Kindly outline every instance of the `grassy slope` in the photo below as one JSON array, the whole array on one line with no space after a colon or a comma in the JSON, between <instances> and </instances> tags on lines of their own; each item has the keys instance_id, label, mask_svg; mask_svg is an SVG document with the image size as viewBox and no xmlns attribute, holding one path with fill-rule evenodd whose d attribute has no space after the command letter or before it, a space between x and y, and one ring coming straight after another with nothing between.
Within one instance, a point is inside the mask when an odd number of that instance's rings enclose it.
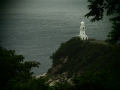
<instances>
[{"instance_id":1,"label":"grassy slope","mask_svg":"<svg viewBox=\"0 0 120 90\"><path fill-rule=\"evenodd\" d=\"M64 72L69 72L69 76L72 76L74 72L75 73L80 73L89 71L96 72L103 70L105 70L109 75L109 77L114 77L114 80L119 80L118 82L120 81L120 77L119 79L120 74L120 47L116 46L112 46L103 44L97 43L86 41L82 41L77 37L75 37L66 42L61 44L61 45L56 52L52 54L51 58L54 65L54 67L61 64L62 66L61 68L57 70L54 74L60 74ZM61 60L62 57L63 61L67 56L68 58L67 63L63 63ZM51 70L49 68L48 73L49 73L53 70Z\"/></svg>"}]
</instances>

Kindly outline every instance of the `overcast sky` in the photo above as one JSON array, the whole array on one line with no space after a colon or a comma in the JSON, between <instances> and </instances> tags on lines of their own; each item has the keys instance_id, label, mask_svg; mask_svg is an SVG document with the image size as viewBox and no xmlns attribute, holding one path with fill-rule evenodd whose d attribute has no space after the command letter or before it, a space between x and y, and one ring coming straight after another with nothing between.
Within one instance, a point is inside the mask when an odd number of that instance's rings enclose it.
<instances>
[{"instance_id":1,"label":"overcast sky","mask_svg":"<svg viewBox=\"0 0 120 90\"><path fill-rule=\"evenodd\" d=\"M32 12L38 12L47 10L50 11L59 11L69 9L69 10L73 9L74 10L78 9L79 10L84 9L84 11L87 10L87 4L88 6L87 0L2 0L0 1L1 5L0 3L1 12L27 12L25 11Z\"/></svg>"}]
</instances>

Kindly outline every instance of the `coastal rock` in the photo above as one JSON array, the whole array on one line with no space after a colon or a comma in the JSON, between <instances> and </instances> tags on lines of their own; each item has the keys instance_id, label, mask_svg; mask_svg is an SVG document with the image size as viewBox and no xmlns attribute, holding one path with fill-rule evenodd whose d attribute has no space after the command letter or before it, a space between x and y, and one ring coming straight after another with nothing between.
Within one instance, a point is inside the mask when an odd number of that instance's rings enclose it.
<instances>
[{"instance_id":1,"label":"coastal rock","mask_svg":"<svg viewBox=\"0 0 120 90\"><path fill-rule=\"evenodd\" d=\"M56 82L59 82L59 80L55 80L53 81L48 85L50 86L54 86Z\"/></svg>"},{"instance_id":2,"label":"coastal rock","mask_svg":"<svg viewBox=\"0 0 120 90\"><path fill-rule=\"evenodd\" d=\"M44 74L36 76L36 78L45 77L46 75L46 73L44 73Z\"/></svg>"}]
</instances>

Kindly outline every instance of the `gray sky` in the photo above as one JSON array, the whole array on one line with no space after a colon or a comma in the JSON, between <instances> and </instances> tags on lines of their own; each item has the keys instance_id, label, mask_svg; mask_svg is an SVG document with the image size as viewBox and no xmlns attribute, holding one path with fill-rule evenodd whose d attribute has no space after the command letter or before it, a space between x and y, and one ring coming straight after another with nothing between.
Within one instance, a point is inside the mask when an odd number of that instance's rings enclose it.
<instances>
[{"instance_id":1,"label":"gray sky","mask_svg":"<svg viewBox=\"0 0 120 90\"><path fill-rule=\"evenodd\" d=\"M44 10L49 11L65 11L66 9L69 10L67 9L72 10L70 9L77 10L75 9L79 10L84 9L85 12L87 9L87 4L88 6L87 0L2 0L0 1L1 5L0 3L1 12L27 12L25 11L30 12L35 12L46 11Z\"/></svg>"}]
</instances>

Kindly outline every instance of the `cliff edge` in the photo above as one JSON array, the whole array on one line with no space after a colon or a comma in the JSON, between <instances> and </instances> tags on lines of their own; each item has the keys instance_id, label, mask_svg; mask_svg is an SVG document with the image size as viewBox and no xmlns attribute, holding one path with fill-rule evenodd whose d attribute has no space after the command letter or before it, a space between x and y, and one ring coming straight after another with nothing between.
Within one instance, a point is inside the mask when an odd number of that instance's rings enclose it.
<instances>
[{"instance_id":1,"label":"cliff edge","mask_svg":"<svg viewBox=\"0 0 120 90\"><path fill-rule=\"evenodd\" d=\"M111 45L103 43L99 43L98 41L94 40L91 42L90 40L84 41L80 40L80 38L79 37L75 37L69 40L64 43L61 43L60 47L49 57L52 59L52 67L48 70L47 75L48 75L52 78L50 79L56 80L62 82L62 81L66 82L70 82L70 79L73 77L82 75L84 73L88 72L92 72L96 73L102 71L106 72L109 76L110 78L117 77L117 78L114 78L114 81L116 81L116 79L118 83L118 76L120 75L120 48L119 46Z\"/></svg>"}]
</instances>

